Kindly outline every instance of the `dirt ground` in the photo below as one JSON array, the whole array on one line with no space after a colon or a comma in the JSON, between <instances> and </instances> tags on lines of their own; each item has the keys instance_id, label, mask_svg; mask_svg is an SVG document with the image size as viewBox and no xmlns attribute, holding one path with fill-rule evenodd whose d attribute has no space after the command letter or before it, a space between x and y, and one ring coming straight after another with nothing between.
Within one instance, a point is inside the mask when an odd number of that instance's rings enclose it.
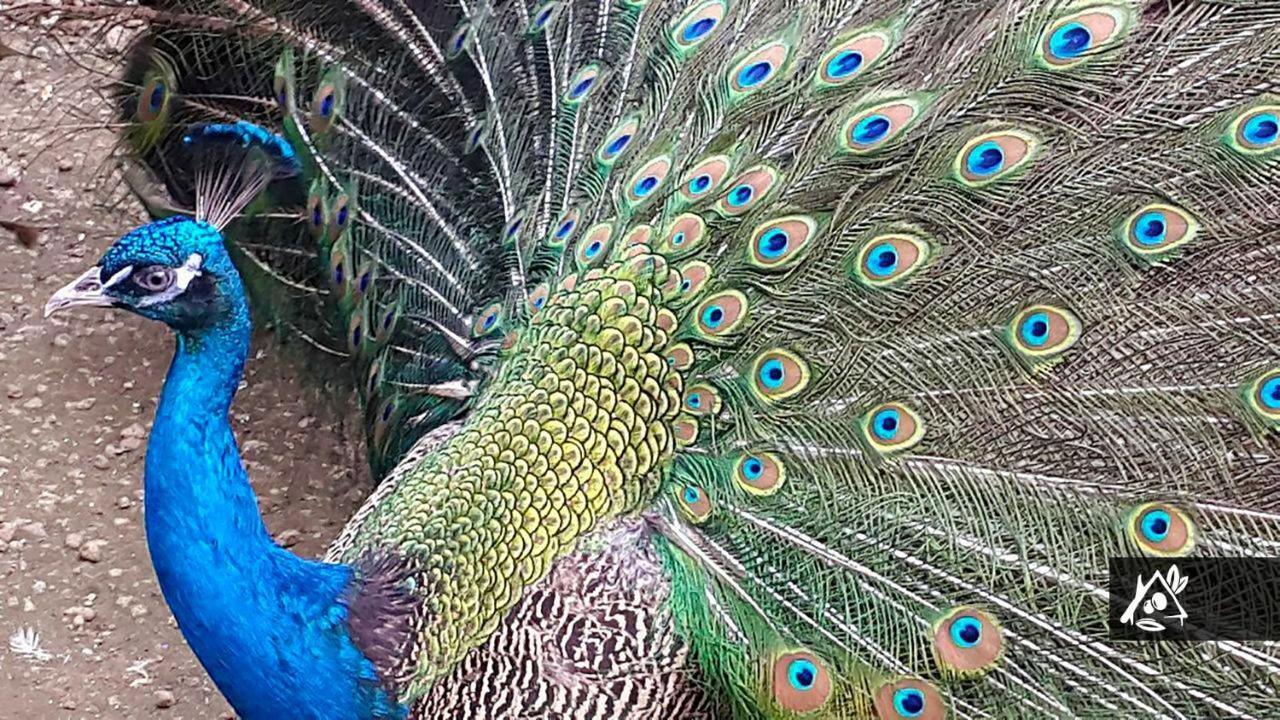
<instances>
[{"instance_id":1,"label":"dirt ground","mask_svg":"<svg viewBox=\"0 0 1280 720\"><path fill-rule=\"evenodd\" d=\"M157 588L145 547L140 480L147 433L173 345L165 329L121 312L84 310L45 321L41 310L50 293L91 265L115 237L144 220L120 188L106 160L115 136L105 125L110 113L92 87L101 86L56 45L32 32L7 28L0 17L0 43L29 55L5 57L0 46L0 219L46 226L35 248L24 248L11 232L0 231L0 445L0 719L181 718L233 717L181 638ZM318 555L369 490L359 473L351 427L333 396L299 381L296 367L278 356L270 336L262 333L233 410L234 425L267 522L278 538L303 555ZM59 111L32 112L33 107L81 110L87 125L59 135L49 131ZM73 56L82 39L70 23L55 30Z\"/></svg>"}]
</instances>

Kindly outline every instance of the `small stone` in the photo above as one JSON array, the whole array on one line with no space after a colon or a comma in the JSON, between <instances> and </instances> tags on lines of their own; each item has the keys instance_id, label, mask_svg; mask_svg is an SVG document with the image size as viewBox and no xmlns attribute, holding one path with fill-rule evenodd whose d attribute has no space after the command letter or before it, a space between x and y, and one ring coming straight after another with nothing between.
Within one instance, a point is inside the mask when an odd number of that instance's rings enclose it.
<instances>
[{"instance_id":1,"label":"small stone","mask_svg":"<svg viewBox=\"0 0 1280 720\"><path fill-rule=\"evenodd\" d=\"M110 460L105 455L99 454L94 457L92 461L93 467L100 470L105 470L110 468Z\"/></svg>"},{"instance_id":2,"label":"small stone","mask_svg":"<svg viewBox=\"0 0 1280 720\"><path fill-rule=\"evenodd\" d=\"M87 562L94 563L102 562L102 548L107 544L106 540L99 540L85 541L78 549L78 555L79 559Z\"/></svg>"},{"instance_id":3,"label":"small stone","mask_svg":"<svg viewBox=\"0 0 1280 720\"><path fill-rule=\"evenodd\" d=\"M134 438L141 439L146 437L147 432L145 427L140 423L133 423L121 431L121 436L124 438Z\"/></svg>"},{"instance_id":4,"label":"small stone","mask_svg":"<svg viewBox=\"0 0 1280 720\"><path fill-rule=\"evenodd\" d=\"M35 540L47 539L48 535L43 522L28 522L18 528L18 532L30 539Z\"/></svg>"},{"instance_id":5,"label":"small stone","mask_svg":"<svg viewBox=\"0 0 1280 720\"><path fill-rule=\"evenodd\" d=\"M67 348L71 343L71 336L66 333L60 333L53 338L52 343L55 346L61 348Z\"/></svg>"},{"instance_id":6,"label":"small stone","mask_svg":"<svg viewBox=\"0 0 1280 720\"><path fill-rule=\"evenodd\" d=\"M17 524L13 522L8 522L4 523L0 523L0 545L5 545L14 539L17 529Z\"/></svg>"},{"instance_id":7,"label":"small stone","mask_svg":"<svg viewBox=\"0 0 1280 720\"><path fill-rule=\"evenodd\" d=\"M165 690L158 690L154 693L155 707L161 709L166 709L171 708L178 702L175 696L171 691Z\"/></svg>"},{"instance_id":8,"label":"small stone","mask_svg":"<svg viewBox=\"0 0 1280 720\"><path fill-rule=\"evenodd\" d=\"M135 437L123 437L119 445L120 452L130 452L139 449L142 445L142 439Z\"/></svg>"},{"instance_id":9,"label":"small stone","mask_svg":"<svg viewBox=\"0 0 1280 720\"><path fill-rule=\"evenodd\" d=\"M117 509L127 509L133 506L133 500L126 496L122 496L117 499L116 504Z\"/></svg>"},{"instance_id":10,"label":"small stone","mask_svg":"<svg viewBox=\"0 0 1280 720\"><path fill-rule=\"evenodd\" d=\"M65 402L66 409L86 411L92 409L96 403L96 398L92 397L88 397L78 400Z\"/></svg>"},{"instance_id":11,"label":"small stone","mask_svg":"<svg viewBox=\"0 0 1280 720\"><path fill-rule=\"evenodd\" d=\"M11 399L20 399L23 395L23 391L20 386L13 384L9 384L7 387L7 397Z\"/></svg>"},{"instance_id":12,"label":"small stone","mask_svg":"<svg viewBox=\"0 0 1280 720\"><path fill-rule=\"evenodd\" d=\"M67 534L64 540L64 545L68 548L78 550L84 543L84 538L82 534L77 532L73 532Z\"/></svg>"},{"instance_id":13,"label":"small stone","mask_svg":"<svg viewBox=\"0 0 1280 720\"><path fill-rule=\"evenodd\" d=\"M286 548L294 546L301 540L302 536L300 531L293 529L288 529L281 532L276 536L276 540L279 545Z\"/></svg>"},{"instance_id":14,"label":"small stone","mask_svg":"<svg viewBox=\"0 0 1280 720\"><path fill-rule=\"evenodd\" d=\"M60 158L57 163L57 169L61 172L68 172L75 168L74 162L69 158Z\"/></svg>"},{"instance_id":15,"label":"small stone","mask_svg":"<svg viewBox=\"0 0 1280 720\"><path fill-rule=\"evenodd\" d=\"M23 408L31 410L41 409L44 405L43 399L36 397L28 400L23 404Z\"/></svg>"},{"instance_id":16,"label":"small stone","mask_svg":"<svg viewBox=\"0 0 1280 720\"><path fill-rule=\"evenodd\" d=\"M0 167L0 187L11 187L17 184L19 179L18 173L14 169Z\"/></svg>"}]
</instances>

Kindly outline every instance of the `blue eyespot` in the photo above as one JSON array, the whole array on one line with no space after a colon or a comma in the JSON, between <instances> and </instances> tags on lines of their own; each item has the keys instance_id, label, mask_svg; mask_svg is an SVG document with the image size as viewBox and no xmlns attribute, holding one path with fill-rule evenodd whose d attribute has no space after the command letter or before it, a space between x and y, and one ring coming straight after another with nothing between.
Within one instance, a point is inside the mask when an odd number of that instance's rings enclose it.
<instances>
[{"instance_id":1,"label":"blue eyespot","mask_svg":"<svg viewBox=\"0 0 1280 720\"><path fill-rule=\"evenodd\" d=\"M360 344L362 337L362 332L361 328L357 325L352 332L352 343L357 346Z\"/></svg>"},{"instance_id":2,"label":"blue eyespot","mask_svg":"<svg viewBox=\"0 0 1280 720\"><path fill-rule=\"evenodd\" d=\"M343 268L341 264L334 266L332 275L334 284L341 285L344 281L345 276Z\"/></svg>"},{"instance_id":3,"label":"blue eyespot","mask_svg":"<svg viewBox=\"0 0 1280 720\"><path fill-rule=\"evenodd\" d=\"M718 305L711 305L704 310L701 318L703 325L712 330L719 328L724 319L724 310Z\"/></svg>"},{"instance_id":4,"label":"blue eyespot","mask_svg":"<svg viewBox=\"0 0 1280 720\"><path fill-rule=\"evenodd\" d=\"M688 292L692 286L691 281L686 279L681 282L680 288L682 292Z\"/></svg>"},{"instance_id":5,"label":"blue eyespot","mask_svg":"<svg viewBox=\"0 0 1280 720\"><path fill-rule=\"evenodd\" d=\"M860 120L854 127L851 134L853 142L858 145L871 145L883 139L891 128L891 121L882 114L872 114Z\"/></svg>"},{"instance_id":6,"label":"blue eyespot","mask_svg":"<svg viewBox=\"0 0 1280 720\"><path fill-rule=\"evenodd\" d=\"M702 401L700 393L691 393L686 400L686 404L693 409L698 409L702 406Z\"/></svg>"},{"instance_id":7,"label":"blue eyespot","mask_svg":"<svg viewBox=\"0 0 1280 720\"><path fill-rule=\"evenodd\" d=\"M716 18L709 17L705 17L685 27L681 35L682 40L688 43L693 42L707 35L714 28L718 21Z\"/></svg>"},{"instance_id":8,"label":"blue eyespot","mask_svg":"<svg viewBox=\"0 0 1280 720\"><path fill-rule=\"evenodd\" d=\"M891 243L880 243L869 252L866 263L868 272L879 277L891 276L898 268L899 258L897 250Z\"/></svg>"},{"instance_id":9,"label":"blue eyespot","mask_svg":"<svg viewBox=\"0 0 1280 720\"><path fill-rule=\"evenodd\" d=\"M545 297L538 297L533 300L532 305L534 306L535 310L539 310L545 305L546 299Z\"/></svg>"},{"instance_id":10,"label":"blue eyespot","mask_svg":"<svg viewBox=\"0 0 1280 720\"><path fill-rule=\"evenodd\" d=\"M728 204L734 207L741 207L750 201L754 193L752 186L745 183L734 188L728 195Z\"/></svg>"},{"instance_id":11,"label":"blue eyespot","mask_svg":"<svg viewBox=\"0 0 1280 720\"><path fill-rule=\"evenodd\" d=\"M1140 526L1144 538L1153 543L1160 543L1168 536L1171 526L1171 517L1167 511L1160 509L1152 509L1143 515Z\"/></svg>"},{"instance_id":12,"label":"blue eyespot","mask_svg":"<svg viewBox=\"0 0 1280 720\"><path fill-rule=\"evenodd\" d=\"M498 314L496 313L492 313L485 318L483 324L483 328L487 331L493 328L496 323L498 318Z\"/></svg>"},{"instance_id":13,"label":"blue eyespot","mask_svg":"<svg viewBox=\"0 0 1280 720\"><path fill-rule=\"evenodd\" d=\"M743 472L746 478L752 481L759 480L763 473L764 465L758 458L750 457L743 464Z\"/></svg>"},{"instance_id":14,"label":"blue eyespot","mask_svg":"<svg viewBox=\"0 0 1280 720\"><path fill-rule=\"evenodd\" d=\"M453 51L456 53L461 52L465 44L468 33L464 29L455 36L453 44Z\"/></svg>"},{"instance_id":15,"label":"blue eyespot","mask_svg":"<svg viewBox=\"0 0 1280 720\"><path fill-rule=\"evenodd\" d=\"M1264 382L1260 390L1259 395L1263 406L1272 410L1280 410L1280 377L1275 377Z\"/></svg>"},{"instance_id":16,"label":"blue eyespot","mask_svg":"<svg viewBox=\"0 0 1280 720\"><path fill-rule=\"evenodd\" d=\"M860 52L849 50L844 50L838 54L828 62L826 69L826 74L832 78L844 78L856 72L863 65L863 56Z\"/></svg>"},{"instance_id":17,"label":"blue eyespot","mask_svg":"<svg viewBox=\"0 0 1280 720\"><path fill-rule=\"evenodd\" d=\"M370 281L370 275L366 272L360 276L359 284L359 288L362 293L366 291L369 285Z\"/></svg>"},{"instance_id":18,"label":"blue eyespot","mask_svg":"<svg viewBox=\"0 0 1280 720\"><path fill-rule=\"evenodd\" d=\"M510 225L507 230L506 235L509 238L516 234L522 226L522 219L519 218L514 221Z\"/></svg>"},{"instance_id":19,"label":"blue eyespot","mask_svg":"<svg viewBox=\"0 0 1280 720\"><path fill-rule=\"evenodd\" d=\"M163 82L157 82L150 94L148 100L148 104L150 111L154 113L159 111L163 103L166 92L166 88Z\"/></svg>"},{"instance_id":20,"label":"blue eyespot","mask_svg":"<svg viewBox=\"0 0 1280 720\"><path fill-rule=\"evenodd\" d=\"M971 150L966 160L966 165L970 173L977 176L988 176L997 172L1003 167L1005 159L1004 151L996 142L988 141L980 144Z\"/></svg>"},{"instance_id":21,"label":"blue eyespot","mask_svg":"<svg viewBox=\"0 0 1280 720\"><path fill-rule=\"evenodd\" d=\"M757 85L764 81L771 75L773 68L769 62L763 61L759 61L746 66L738 73L737 84L742 88L749 88Z\"/></svg>"},{"instance_id":22,"label":"blue eyespot","mask_svg":"<svg viewBox=\"0 0 1280 720\"><path fill-rule=\"evenodd\" d=\"M1063 59L1077 58L1092 46L1092 36L1089 30L1082 24L1078 22L1071 22L1063 25L1052 34L1049 41L1049 50L1055 57Z\"/></svg>"},{"instance_id":23,"label":"blue eyespot","mask_svg":"<svg viewBox=\"0 0 1280 720\"><path fill-rule=\"evenodd\" d=\"M692 194L700 194L706 191L712 183L712 179L710 175L706 174L701 174L692 179L689 184L689 189Z\"/></svg>"},{"instance_id":24,"label":"blue eyespot","mask_svg":"<svg viewBox=\"0 0 1280 720\"><path fill-rule=\"evenodd\" d=\"M1244 123L1242 134L1247 142L1256 146L1268 145L1274 143L1280 133L1280 124L1275 113L1259 113Z\"/></svg>"},{"instance_id":25,"label":"blue eyespot","mask_svg":"<svg viewBox=\"0 0 1280 720\"><path fill-rule=\"evenodd\" d=\"M1019 334L1023 342L1032 347L1041 347L1048 341L1050 333L1050 320L1047 314L1043 312L1037 312L1024 319L1019 330Z\"/></svg>"},{"instance_id":26,"label":"blue eyespot","mask_svg":"<svg viewBox=\"0 0 1280 720\"><path fill-rule=\"evenodd\" d=\"M390 327L394 319L395 315L394 310L388 312L385 316L382 324L384 330Z\"/></svg>"},{"instance_id":27,"label":"blue eyespot","mask_svg":"<svg viewBox=\"0 0 1280 720\"><path fill-rule=\"evenodd\" d=\"M898 430L900 423L900 414L898 410L891 408L887 408L876 413L872 420L872 430L879 439L887 441L893 440Z\"/></svg>"},{"instance_id":28,"label":"blue eyespot","mask_svg":"<svg viewBox=\"0 0 1280 720\"><path fill-rule=\"evenodd\" d=\"M535 20L535 27L538 29L542 29L552 14L553 8L549 7L539 14Z\"/></svg>"},{"instance_id":29,"label":"blue eyespot","mask_svg":"<svg viewBox=\"0 0 1280 720\"><path fill-rule=\"evenodd\" d=\"M384 407L381 416L382 421L386 422L390 419L394 411L394 403L388 402Z\"/></svg>"},{"instance_id":30,"label":"blue eyespot","mask_svg":"<svg viewBox=\"0 0 1280 720\"><path fill-rule=\"evenodd\" d=\"M808 691L812 689L817 679L817 668L811 661L803 659L794 659L788 667L788 679L793 688L800 691Z\"/></svg>"},{"instance_id":31,"label":"blue eyespot","mask_svg":"<svg viewBox=\"0 0 1280 720\"><path fill-rule=\"evenodd\" d=\"M657 186L659 182L657 177L649 175L637 182L633 191L634 195L638 197L644 197L651 193Z\"/></svg>"},{"instance_id":32,"label":"blue eyespot","mask_svg":"<svg viewBox=\"0 0 1280 720\"><path fill-rule=\"evenodd\" d=\"M612 156L621 152L629 143L632 137L630 134L623 134L614 139L606 148L606 154Z\"/></svg>"},{"instance_id":33,"label":"blue eyespot","mask_svg":"<svg viewBox=\"0 0 1280 720\"><path fill-rule=\"evenodd\" d=\"M598 240L591 243L584 251L584 255L588 260L593 258L602 250L602 243Z\"/></svg>"},{"instance_id":34,"label":"blue eyespot","mask_svg":"<svg viewBox=\"0 0 1280 720\"><path fill-rule=\"evenodd\" d=\"M686 235L683 231L679 231L673 235L670 242L672 246L678 247L684 244L686 239Z\"/></svg>"},{"instance_id":35,"label":"blue eyespot","mask_svg":"<svg viewBox=\"0 0 1280 720\"><path fill-rule=\"evenodd\" d=\"M698 489L688 485L683 492L683 498L686 504L692 505L698 502L701 495Z\"/></svg>"},{"instance_id":36,"label":"blue eyespot","mask_svg":"<svg viewBox=\"0 0 1280 720\"><path fill-rule=\"evenodd\" d=\"M348 207L344 206L339 209L337 216L337 225L341 227L345 226L349 217Z\"/></svg>"},{"instance_id":37,"label":"blue eyespot","mask_svg":"<svg viewBox=\"0 0 1280 720\"><path fill-rule=\"evenodd\" d=\"M333 93L329 93L321 100L320 109L320 115L325 118L330 117L333 111L335 102L335 97Z\"/></svg>"},{"instance_id":38,"label":"blue eyespot","mask_svg":"<svg viewBox=\"0 0 1280 720\"><path fill-rule=\"evenodd\" d=\"M925 698L923 693L915 688L901 688L894 693L893 700L894 708L901 716L910 718L920 716L925 708Z\"/></svg>"},{"instance_id":39,"label":"blue eyespot","mask_svg":"<svg viewBox=\"0 0 1280 720\"><path fill-rule=\"evenodd\" d=\"M1138 243L1149 246L1161 244L1166 238L1167 225L1164 213L1159 211L1151 211L1140 216L1134 225L1134 235Z\"/></svg>"},{"instance_id":40,"label":"blue eyespot","mask_svg":"<svg viewBox=\"0 0 1280 720\"><path fill-rule=\"evenodd\" d=\"M562 239L573 231L575 224L575 220L567 220L560 225L555 234L555 238Z\"/></svg>"},{"instance_id":41,"label":"blue eyespot","mask_svg":"<svg viewBox=\"0 0 1280 720\"><path fill-rule=\"evenodd\" d=\"M324 222L323 214L318 204L317 206L312 209L311 218L311 222L314 227L320 227Z\"/></svg>"},{"instance_id":42,"label":"blue eyespot","mask_svg":"<svg viewBox=\"0 0 1280 720\"><path fill-rule=\"evenodd\" d=\"M789 243L789 238L787 233L780 228L776 228L762 235L758 241L758 250L760 255L767 259L775 259L783 255L787 250Z\"/></svg>"},{"instance_id":43,"label":"blue eyespot","mask_svg":"<svg viewBox=\"0 0 1280 720\"><path fill-rule=\"evenodd\" d=\"M980 642L982 635L982 624L977 618L965 615L954 620L951 625L950 635L952 640L959 648L972 648Z\"/></svg>"},{"instance_id":44,"label":"blue eyespot","mask_svg":"<svg viewBox=\"0 0 1280 720\"><path fill-rule=\"evenodd\" d=\"M779 389L783 384L785 377L785 370L782 361L776 358L771 358L765 362L760 366L759 375L760 382L767 388L773 390Z\"/></svg>"},{"instance_id":45,"label":"blue eyespot","mask_svg":"<svg viewBox=\"0 0 1280 720\"><path fill-rule=\"evenodd\" d=\"M587 91L591 89L596 79L595 77L587 77L578 82L571 91L570 96L573 99L578 99L587 93Z\"/></svg>"}]
</instances>

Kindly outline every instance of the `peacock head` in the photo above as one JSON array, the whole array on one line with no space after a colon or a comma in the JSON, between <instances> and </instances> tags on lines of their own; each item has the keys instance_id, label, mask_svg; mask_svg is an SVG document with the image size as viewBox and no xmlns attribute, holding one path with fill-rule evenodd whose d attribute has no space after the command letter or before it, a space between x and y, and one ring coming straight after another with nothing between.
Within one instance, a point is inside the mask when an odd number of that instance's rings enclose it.
<instances>
[{"instance_id":1,"label":"peacock head","mask_svg":"<svg viewBox=\"0 0 1280 720\"><path fill-rule=\"evenodd\" d=\"M221 233L209 223L185 217L169 217L138 228L119 238L107 251L96 265L56 292L46 303L45 316L76 306L115 307L161 322L183 335L198 336L204 330L247 318L241 281L225 247Z\"/></svg>"}]
</instances>

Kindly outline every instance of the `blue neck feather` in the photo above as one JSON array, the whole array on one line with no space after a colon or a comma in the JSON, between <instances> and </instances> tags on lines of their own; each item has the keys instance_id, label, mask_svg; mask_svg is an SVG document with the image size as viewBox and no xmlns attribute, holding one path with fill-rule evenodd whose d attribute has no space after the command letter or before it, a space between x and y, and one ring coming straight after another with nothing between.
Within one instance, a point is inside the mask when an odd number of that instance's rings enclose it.
<instances>
[{"instance_id":1,"label":"blue neck feather","mask_svg":"<svg viewBox=\"0 0 1280 720\"><path fill-rule=\"evenodd\" d=\"M150 552L163 594L189 644L228 701L245 720L292 718L336 720L403 717L403 712L378 685L373 666L352 643L347 626L345 599L354 582L351 568L303 560L273 544L260 516L228 420L228 411L243 372L252 330L242 284L224 255L213 270L226 306L225 320L195 332L178 334L177 348L161 397L148 446L145 465L146 530Z\"/></svg>"}]
</instances>

